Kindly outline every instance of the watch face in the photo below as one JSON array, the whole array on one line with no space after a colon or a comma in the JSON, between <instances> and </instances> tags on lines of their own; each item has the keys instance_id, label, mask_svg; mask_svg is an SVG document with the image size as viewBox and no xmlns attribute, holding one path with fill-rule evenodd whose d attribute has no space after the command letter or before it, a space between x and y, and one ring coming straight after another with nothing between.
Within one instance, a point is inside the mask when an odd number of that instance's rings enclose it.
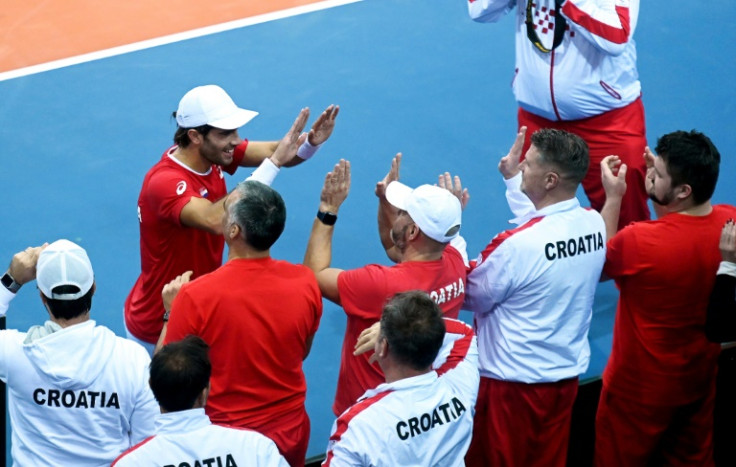
<instances>
[{"instance_id":1,"label":"watch face","mask_svg":"<svg viewBox=\"0 0 736 467\"><path fill-rule=\"evenodd\" d=\"M10 274L6 272L1 279L2 285L8 290L13 293L15 293L19 290L21 286L14 280Z\"/></svg>"}]
</instances>

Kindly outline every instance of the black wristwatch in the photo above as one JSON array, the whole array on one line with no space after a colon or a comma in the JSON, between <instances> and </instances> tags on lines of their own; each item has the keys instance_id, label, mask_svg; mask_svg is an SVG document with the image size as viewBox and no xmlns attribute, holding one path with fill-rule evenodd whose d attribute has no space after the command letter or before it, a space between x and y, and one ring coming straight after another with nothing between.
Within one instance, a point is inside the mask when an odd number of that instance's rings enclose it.
<instances>
[{"instance_id":1,"label":"black wristwatch","mask_svg":"<svg viewBox=\"0 0 736 467\"><path fill-rule=\"evenodd\" d=\"M318 211L317 213L317 217L323 224L328 225L334 225L337 219L337 215L333 213L329 212Z\"/></svg>"},{"instance_id":2,"label":"black wristwatch","mask_svg":"<svg viewBox=\"0 0 736 467\"><path fill-rule=\"evenodd\" d=\"M165 323L169 321L170 314L170 310L165 310L165 312L163 316L163 322Z\"/></svg>"},{"instance_id":3,"label":"black wristwatch","mask_svg":"<svg viewBox=\"0 0 736 467\"><path fill-rule=\"evenodd\" d=\"M15 294L21 288L21 284L17 283L13 277L7 271L1 278L2 285L10 292Z\"/></svg>"}]
</instances>

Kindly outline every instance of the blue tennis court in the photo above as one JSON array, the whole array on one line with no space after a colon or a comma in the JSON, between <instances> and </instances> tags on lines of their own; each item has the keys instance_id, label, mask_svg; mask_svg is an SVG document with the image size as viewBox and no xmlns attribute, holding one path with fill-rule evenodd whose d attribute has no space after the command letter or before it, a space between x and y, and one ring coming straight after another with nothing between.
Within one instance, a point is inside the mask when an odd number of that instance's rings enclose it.
<instances>
[{"instance_id":1,"label":"blue tennis court","mask_svg":"<svg viewBox=\"0 0 736 467\"><path fill-rule=\"evenodd\" d=\"M197 85L213 83L224 87L238 104L261 114L240 131L241 136L254 140L280 139L302 106L310 106L314 117L330 103L342 107L334 135L314 160L282 172L274 185L286 201L288 216L285 232L272 250L273 257L301 263L325 174L341 157L352 161L352 192L340 212L334 240L333 267L350 268L374 262L388 263L376 233L374 184L384 176L395 153L403 152L402 181L411 185L434 182L439 172L459 174L472 195L461 229L473 258L511 217L496 164L512 143L516 129L516 107L510 87L514 66L513 24L511 16L494 25L474 24L468 17L464 1L366 0L42 72L0 80L0 127L2 146L2 185L6 194L0 261L9 262L11 255L28 246L67 237L86 248L96 271L97 288L91 317L124 336L121 308L139 272L137 198L144 175L171 143L176 124L170 116L184 92ZM715 203L736 203L736 161L731 153L736 144L736 58L729 48L736 40L730 21L736 14L736 3L730 0L703 2L642 1L636 35L649 141L654 146L657 136L678 129L697 129L709 135L722 153L721 178L713 199ZM342 309L326 301L323 319L305 368L308 386L307 407L313 424L308 456L323 454L333 419L331 411L345 321ZM600 285L590 337L594 360L585 378L600 376L610 350L612 321L617 294L612 283ZM33 287L26 287L10 307L7 328L25 329L47 317ZM230 188L250 173L243 169L227 181Z\"/></svg>"}]
</instances>

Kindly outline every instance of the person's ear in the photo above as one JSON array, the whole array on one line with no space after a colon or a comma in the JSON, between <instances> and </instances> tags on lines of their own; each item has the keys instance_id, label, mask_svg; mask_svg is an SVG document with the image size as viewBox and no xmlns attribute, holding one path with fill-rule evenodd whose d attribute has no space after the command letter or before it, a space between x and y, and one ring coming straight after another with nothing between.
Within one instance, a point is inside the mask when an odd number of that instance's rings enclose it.
<instances>
[{"instance_id":1,"label":"person's ear","mask_svg":"<svg viewBox=\"0 0 736 467\"><path fill-rule=\"evenodd\" d=\"M408 240L413 240L419 236L420 230L418 226L414 223L412 223L407 230Z\"/></svg>"},{"instance_id":2,"label":"person's ear","mask_svg":"<svg viewBox=\"0 0 736 467\"><path fill-rule=\"evenodd\" d=\"M227 228L227 234L229 239L232 240L236 239L240 234L241 230L239 225L238 224L233 222Z\"/></svg>"},{"instance_id":3,"label":"person's ear","mask_svg":"<svg viewBox=\"0 0 736 467\"><path fill-rule=\"evenodd\" d=\"M674 189L676 196L676 198L680 200L684 200L691 196L692 194L692 187L688 184L683 184L678 186Z\"/></svg>"},{"instance_id":4,"label":"person's ear","mask_svg":"<svg viewBox=\"0 0 736 467\"><path fill-rule=\"evenodd\" d=\"M550 190L558 186L560 179L559 175L555 172L549 172L545 174L545 188L546 190Z\"/></svg>"},{"instance_id":5,"label":"person's ear","mask_svg":"<svg viewBox=\"0 0 736 467\"><path fill-rule=\"evenodd\" d=\"M201 145L204 139L203 135L198 131L195 129L188 129L187 131L187 135L192 143L196 145Z\"/></svg>"}]
</instances>

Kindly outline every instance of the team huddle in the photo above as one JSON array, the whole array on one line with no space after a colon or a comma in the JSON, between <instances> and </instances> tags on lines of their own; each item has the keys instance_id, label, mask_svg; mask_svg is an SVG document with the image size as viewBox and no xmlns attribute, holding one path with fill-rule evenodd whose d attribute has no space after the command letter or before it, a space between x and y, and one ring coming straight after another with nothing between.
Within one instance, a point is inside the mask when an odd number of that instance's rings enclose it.
<instances>
[{"instance_id":1,"label":"team huddle","mask_svg":"<svg viewBox=\"0 0 736 467\"><path fill-rule=\"evenodd\" d=\"M0 378L8 384L13 461L19 465L304 466L310 432L303 362L308 357L326 299L342 307L347 317L333 410L335 416L323 466L565 466L578 378L588 369L591 352L588 337L597 283L613 278L619 291L611 355L605 370L595 425L595 465L600 466L646 465L657 461L687 465L713 465L713 418L719 339L714 337L711 290L724 284L730 292L718 292L718 307L732 308L734 282L720 276L736 276L736 207L710 204L719 174L720 154L706 134L678 130L660 137L653 152L647 145L634 54L626 53L638 14L638 1L602 2L598 0L541 1L469 0L471 17L494 22L517 5L517 61L523 64L513 86L520 106L518 131L507 154L497 162L514 227L496 234L481 252L471 257L462 234L463 214L471 196L458 177L442 171L436 183L410 187L400 181L402 154L392 157L386 176L375 184L379 238L392 265L371 264L351 270L333 266L333 235L351 188L351 162L340 159L324 179L302 265L276 259L269 252L284 231L287 205L271 184L282 169L307 162L331 138L341 108L329 105L305 132L310 109L302 109L281 141L248 141L237 132L258 113L241 108L217 85L199 86L184 94L177 109L174 142L145 176L138 201L141 271L124 304L125 339L90 318L95 286L92 263L83 248L67 239L29 248L14 255L0 287L0 315L4 315L21 286L35 279L49 320L26 331L0 331ZM550 73L550 52L576 71L594 54L612 65L587 70L597 83L574 83L591 98L582 104L561 90L550 98L534 94L539 73ZM223 172L234 175L239 167L255 168L248 177L228 192ZM527 21L542 11L558 21L543 32ZM461 309L473 313L473 326L457 320ZM583 186L592 208L582 206L575 193ZM633 71L620 80L609 74L627 67ZM649 200L659 218L649 221ZM619 27L590 28L601 22Z\"/></svg>"}]
</instances>

